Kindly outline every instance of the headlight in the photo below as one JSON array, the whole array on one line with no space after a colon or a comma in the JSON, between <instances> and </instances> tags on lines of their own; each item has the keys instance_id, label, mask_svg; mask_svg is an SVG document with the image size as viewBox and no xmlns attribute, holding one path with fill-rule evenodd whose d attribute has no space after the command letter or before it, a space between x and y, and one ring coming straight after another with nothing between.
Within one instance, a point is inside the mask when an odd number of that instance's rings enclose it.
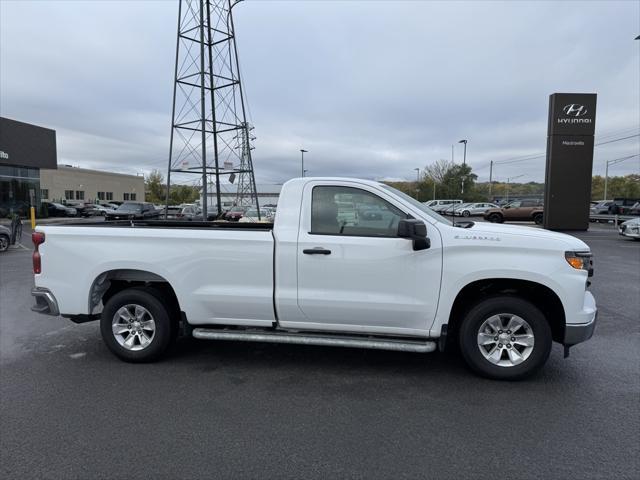
<instances>
[{"instance_id":1,"label":"headlight","mask_svg":"<svg viewBox=\"0 0 640 480\"><path fill-rule=\"evenodd\" d=\"M587 271L589 276L593 276L593 265L592 256L591 252L584 252L567 251L565 254L565 259L573 268Z\"/></svg>"}]
</instances>

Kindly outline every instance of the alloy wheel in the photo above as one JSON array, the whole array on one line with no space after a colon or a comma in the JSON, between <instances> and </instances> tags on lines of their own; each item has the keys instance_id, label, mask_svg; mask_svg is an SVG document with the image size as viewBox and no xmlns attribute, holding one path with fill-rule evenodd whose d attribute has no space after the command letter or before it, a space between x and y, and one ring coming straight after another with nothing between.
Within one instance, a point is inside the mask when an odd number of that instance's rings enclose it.
<instances>
[{"instance_id":1,"label":"alloy wheel","mask_svg":"<svg viewBox=\"0 0 640 480\"><path fill-rule=\"evenodd\" d=\"M119 345L128 350L135 351L139 351L148 347L152 342L154 338L156 330L155 320L151 314L145 307L135 304L127 304L117 310L112 320L112 331L115 338Z\"/></svg>"},{"instance_id":2,"label":"alloy wheel","mask_svg":"<svg viewBox=\"0 0 640 480\"><path fill-rule=\"evenodd\" d=\"M500 313L487 318L480 327L477 337L478 348L485 359L495 365L502 367L512 367L518 365L527 360L533 351L535 342L534 334L530 325L522 318L516 315L508 313Z\"/></svg>"}]
</instances>

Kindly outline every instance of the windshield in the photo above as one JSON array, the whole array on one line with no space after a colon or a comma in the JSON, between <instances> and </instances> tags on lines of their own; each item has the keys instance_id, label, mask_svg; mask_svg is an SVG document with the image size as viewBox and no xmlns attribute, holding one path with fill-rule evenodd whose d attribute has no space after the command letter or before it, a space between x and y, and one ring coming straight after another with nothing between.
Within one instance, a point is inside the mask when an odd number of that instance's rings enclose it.
<instances>
[{"instance_id":1,"label":"windshield","mask_svg":"<svg viewBox=\"0 0 640 480\"><path fill-rule=\"evenodd\" d=\"M396 189L385 184L379 184L384 188L419 210L437 221L449 225L453 225L450 221L441 216L424 204L420 202L408 195Z\"/></svg>"},{"instance_id":2,"label":"windshield","mask_svg":"<svg viewBox=\"0 0 640 480\"><path fill-rule=\"evenodd\" d=\"M117 210L119 212L138 212L142 210L142 204L136 203L125 203L121 205L120 205Z\"/></svg>"}]
</instances>

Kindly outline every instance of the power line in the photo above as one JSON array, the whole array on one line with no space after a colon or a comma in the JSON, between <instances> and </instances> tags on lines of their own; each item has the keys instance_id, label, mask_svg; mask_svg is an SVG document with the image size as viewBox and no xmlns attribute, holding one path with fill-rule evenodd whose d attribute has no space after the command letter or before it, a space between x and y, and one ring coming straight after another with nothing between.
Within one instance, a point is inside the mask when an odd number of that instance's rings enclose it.
<instances>
[{"instance_id":1,"label":"power line","mask_svg":"<svg viewBox=\"0 0 640 480\"><path fill-rule=\"evenodd\" d=\"M634 135L628 136L615 139L607 141L594 144L594 146L604 145L605 144L612 143L640 136L640 134L636 134Z\"/></svg>"},{"instance_id":2,"label":"power line","mask_svg":"<svg viewBox=\"0 0 640 480\"><path fill-rule=\"evenodd\" d=\"M546 156L546 152L544 153L532 154L523 156L510 158L503 160L494 161L493 164L496 165L503 165L538 159ZM593 147L598 146L634 138L640 136L640 134L634 134L597 143ZM488 167L489 163L475 169L477 171ZM607 137L608 135L604 136Z\"/></svg>"}]
</instances>

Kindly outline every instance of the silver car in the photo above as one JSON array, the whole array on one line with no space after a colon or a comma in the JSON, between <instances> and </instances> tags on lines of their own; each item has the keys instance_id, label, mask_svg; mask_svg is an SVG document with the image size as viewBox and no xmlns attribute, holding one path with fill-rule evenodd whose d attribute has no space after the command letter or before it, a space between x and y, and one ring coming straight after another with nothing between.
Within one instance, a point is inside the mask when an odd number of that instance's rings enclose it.
<instances>
[{"instance_id":1,"label":"silver car","mask_svg":"<svg viewBox=\"0 0 640 480\"><path fill-rule=\"evenodd\" d=\"M619 227L619 234L627 237L632 238L635 240L640 240L640 217L623 222Z\"/></svg>"},{"instance_id":2,"label":"silver car","mask_svg":"<svg viewBox=\"0 0 640 480\"><path fill-rule=\"evenodd\" d=\"M471 216L482 215L488 210L494 208L499 208L498 206L492 203L484 203L469 203L461 205L455 208L454 215L459 216L467 217Z\"/></svg>"}]
</instances>

